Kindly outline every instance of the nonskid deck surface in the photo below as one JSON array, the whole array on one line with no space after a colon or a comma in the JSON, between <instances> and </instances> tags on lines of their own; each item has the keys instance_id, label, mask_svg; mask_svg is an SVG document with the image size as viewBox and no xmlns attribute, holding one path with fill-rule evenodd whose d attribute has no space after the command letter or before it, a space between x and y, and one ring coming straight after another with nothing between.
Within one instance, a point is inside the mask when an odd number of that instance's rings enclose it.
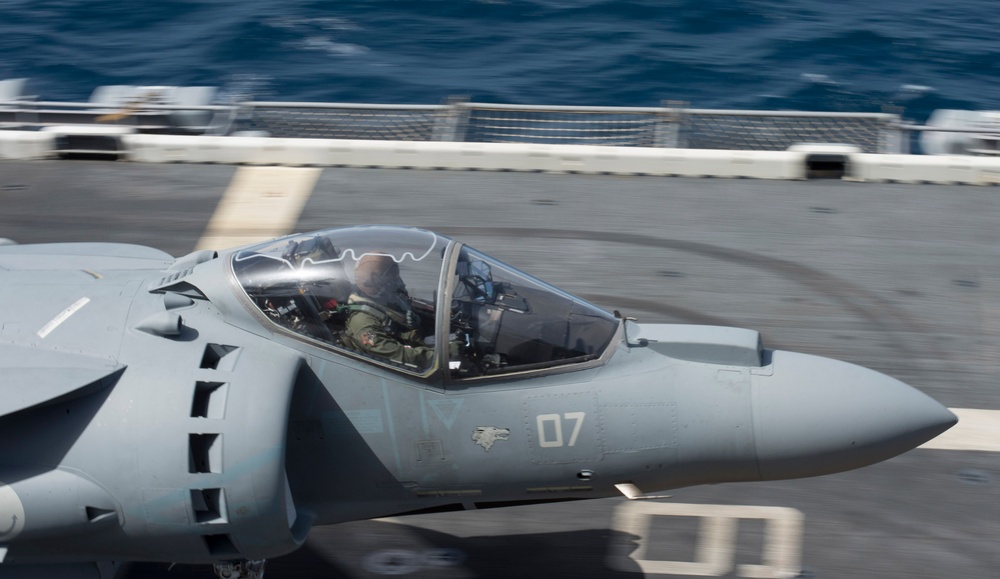
<instances>
[{"instance_id":1,"label":"nonskid deck surface","mask_svg":"<svg viewBox=\"0 0 1000 579\"><path fill-rule=\"evenodd\" d=\"M0 236L21 242L110 241L146 244L180 255L206 245L220 246L297 231L365 223L417 225L452 235L570 291L644 321L732 325L760 329L767 345L835 357L884 371L923 390L950 408L1000 411L995 375L1000 337L1000 201L989 187L740 180L359 169L317 169L56 161L0 162ZM372 577L397 573L410 577L619 577L625 571L640 575L644 560L648 576L751 576L766 572L764 551L802 546L801 564L807 577L988 577L1000 566L993 531L1000 514L995 498L1000 479L996 450L977 442L965 428L981 428L988 438L998 415L988 412L961 423L944 449L921 449L860 471L800 481L703 487L673 491L673 500L650 503L608 500L360 522L316 529L302 551L269 563L268 577ZM129 567L128 577L212 577L210 568L142 564ZM713 558L697 560L696 550L713 545Z\"/></svg>"}]
</instances>

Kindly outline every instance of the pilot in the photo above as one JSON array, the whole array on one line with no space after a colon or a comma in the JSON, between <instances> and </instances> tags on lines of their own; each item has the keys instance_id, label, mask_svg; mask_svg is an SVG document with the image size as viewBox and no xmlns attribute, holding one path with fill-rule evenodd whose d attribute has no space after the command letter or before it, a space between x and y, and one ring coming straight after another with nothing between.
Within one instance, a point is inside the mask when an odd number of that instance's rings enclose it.
<instances>
[{"instance_id":1,"label":"pilot","mask_svg":"<svg viewBox=\"0 0 1000 579\"><path fill-rule=\"evenodd\" d=\"M424 370L432 364L434 357L434 347L425 344L419 317L413 311L405 285L399 274L399 265L389 255L366 254L359 261L355 270L355 288L348 300L349 316L346 323L345 342L356 349L398 363L412 365Z\"/></svg>"}]
</instances>

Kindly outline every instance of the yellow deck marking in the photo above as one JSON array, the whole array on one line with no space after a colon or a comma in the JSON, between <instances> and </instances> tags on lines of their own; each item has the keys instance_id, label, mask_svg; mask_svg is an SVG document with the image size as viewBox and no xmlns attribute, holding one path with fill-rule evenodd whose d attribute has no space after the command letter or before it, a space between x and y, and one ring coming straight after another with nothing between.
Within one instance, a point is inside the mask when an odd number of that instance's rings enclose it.
<instances>
[{"instance_id":1,"label":"yellow deck marking","mask_svg":"<svg viewBox=\"0 0 1000 579\"><path fill-rule=\"evenodd\" d=\"M196 248L220 250L274 238L291 233L306 201L311 193L321 172L320 168L274 167L239 167L236 172Z\"/></svg>"},{"instance_id":2,"label":"yellow deck marking","mask_svg":"<svg viewBox=\"0 0 1000 579\"><path fill-rule=\"evenodd\" d=\"M1000 452L1000 410L949 408L958 417L960 422L947 431L920 447L926 449L979 451L990 452Z\"/></svg>"}]
</instances>

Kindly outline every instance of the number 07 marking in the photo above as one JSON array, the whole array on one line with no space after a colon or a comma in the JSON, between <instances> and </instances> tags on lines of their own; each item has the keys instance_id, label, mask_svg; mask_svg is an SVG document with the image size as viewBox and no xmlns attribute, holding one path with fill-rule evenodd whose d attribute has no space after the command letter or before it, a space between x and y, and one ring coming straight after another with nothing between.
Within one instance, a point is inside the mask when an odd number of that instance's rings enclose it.
<instances>
[{"instance_id":1,"label":"number 07 marking","mask_svg":"<svg viewBox=\"0 0 1000 579\"><path fill-rule=\"evenodd\" d=\"M573 420L574 424L568 442L565 446L575 446L579 434L586 415L586 412L567 412L560 416L559 414L551 414L537 415L536 422L539 444L543 448L551 448L564 446L563 428L562 423L563 419L568 420ZM546 423L551 423L552 425L547 431L546 427Z\"/></svg>"}]
</instances>

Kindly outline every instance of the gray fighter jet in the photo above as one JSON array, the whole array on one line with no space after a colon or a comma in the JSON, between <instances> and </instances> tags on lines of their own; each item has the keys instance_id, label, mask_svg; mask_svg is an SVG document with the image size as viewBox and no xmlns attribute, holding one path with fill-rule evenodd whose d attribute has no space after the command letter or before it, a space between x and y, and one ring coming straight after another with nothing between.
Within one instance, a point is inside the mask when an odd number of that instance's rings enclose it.
<instances>
[{"instance_id":1,"label":"gray fighter jet","mask_svg":"<svg viewBox=\"0 0 1000 579\"><path fill-rule=\"evenodd\" d=\"M157 561L212 565L221 577L260 577L265 560L296 550L313 526L408 513L620 496L708 483L786 479L845 471L885 460L933 438L957 422L953 414L921 392L878 372L830 359L764 348L757 331L719 327L643 324L609 313L449 238L421 229L369 226L300 234L222 253L202 251L177 259L155 249L129 245L90 243L0 246L0 577L110 577L119 561Z\"/></svg>"}]
</instances>

